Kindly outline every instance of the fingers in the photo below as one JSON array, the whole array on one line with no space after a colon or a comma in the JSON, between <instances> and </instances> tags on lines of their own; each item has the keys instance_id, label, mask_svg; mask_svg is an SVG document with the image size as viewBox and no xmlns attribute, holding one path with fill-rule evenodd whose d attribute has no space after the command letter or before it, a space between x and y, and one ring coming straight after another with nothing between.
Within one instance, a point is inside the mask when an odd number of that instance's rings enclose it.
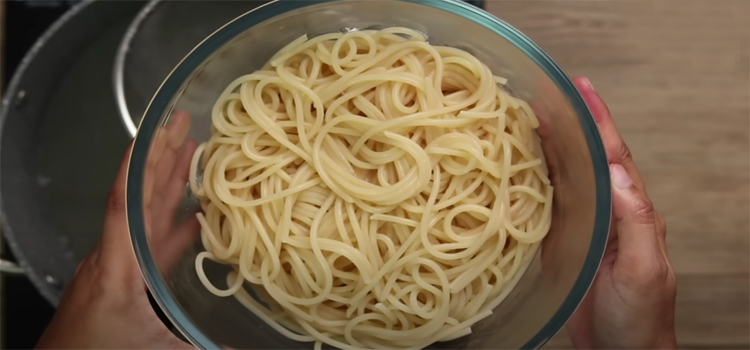
<instances>
[{"instance_id":1,"label":"fingers","mask_svg":"<svg viewBox=\"0 0 750 350\"><path fill-rule=\"evenodd\" d=\"M164 151L160 158L156 169L154 187L155 194L161 193L164 187L169 182L179 151L183 145L191 126L191 120L187 112L177 111L172 116L166 128L166 143Z\"/></svg>"},{"instance_id":2,"label":"fingers","mask_svg":"<svg viewBox=\"0 0 750 350\"><path fill-rule=\"evenodd\" d=\"M664 238L666 231L666 226L662 217L656 212L652 203L648 196L641 176L633 160L628 147L622 138L615 125L609 110L603 100L595 91L589 80L584 77L574 78L575 84L593 114L601 135L609 159L613 188L613 223L616 234L617 244L617 262L627 266L631 271L643 273L658 267L665 261L666 253Z\"/></svg>"},{"instance_id":3,"label":"fingers","mask_svg":"<svg viewBox=\"0 0 750 350\"><path fill-rule=\"evenodd\" d=\"M666 226L666 222L662 215L657 212L655 214L655 218L657 234L660 238L665 239L666 237L666 233L667 229Z\"/></svg>"},{"instance_id":4,"label":"fingers","mask_svg":"<svg viewBox=\"0 0 750 350\"><path fill-rule=\"evenodd\" d=\"M610 163L620 164L626 169L636 187L646 192L641 177L632 158L630 151L617 129L607 106L600 96L595 91L592 85L588 79L584 77L578 77L573 79L576 86L593 114L603 140L605 149Z\"/></svg>"},{"instance_id":5,"label":"fingers","mask_svg":"<svg viewBox=\"0 0 750 350\"><path fill-rule=\"evenodd\" d=\"M175 229L173 226L178 218L177 212L180 208L187 184L192 156L198 144L192 140L188 140L181 148L169 180L166 184L160 199L160 206L154 208L167 226L161 231L155 231L153 237L157 262L160 271L166 273L179 259L184 252L197 237L200 227L199 223L196 217L192 215Z\"/></svg>"},{"instance_id":6,"label":"fingers","mask_svg":"<svg viewBox=\"0 0 750 350\"><path fill-rule=\"evenodd\" d=\"M184 112L177 111L172 115L167 126L160 129L152 145L152 149L148 157L144 185L144 206L146 223L150 235L155 230L160 231L165 227L155 227L152 222L153 208L163 206L163 202L161 196L165 186L169 183L170 179L178 153L190 129L191 121L190 116Z\"/></svg>"},{"instance_id":7,"label":"fingers","mask_svg":"<svg viewBox=\"0 0 750 350\"><path fill-rule=\"evenodd\" d=\"M168 182L165 184L161 200L163 207L160 211L166 214L166 217L173 219L180 203L184 196L188 181L190 169L190 164L194 153L199 144L193 140L187 140L180 149Z\"/></svg>"},{"instance_id":8,"label":"fingers","mask_svg":"<svg viewBox=\"0 0 750 350\"><path fill-rule=\"evenodd\" d=\"M146 226L151 227L150 217L149 214L153 205L155 177L157 173L157 168L162 155L166 146L168 137L167 130L163 128L159 128L153 141L147 159L144 177L143 196L143 204L145 215Z\"/></svg>"},{"instance_id":9,"label":"fingers","mask_svg":"<svg viewBox=\"0 0 750 350\"><path fill-rule=\"evenodd\" d=\"M663 224L647 195L633 183L624 167L618 164L613 164L610 168L613 186L613 227L616 234L617 250L613 268L613 276L621 286L627 286L628 293L636 298L645 298L664 286L673 276L666 251L666 246L662 235L660 231Z\"/></svg>"},{"instance_id":10,"label":"fingers","mask_svg":"<svg viewBox=\"0 0 750 350\"><path fill-rule=\"evenodd\" d=\"M127 209L126 192L128 169L133 143L131 142L123 158L116 178L108 197L103 236L93 255L104 260L107 270L111 272L114 277L122 273L141 281L140 271L134 258L127 219ZM144 190L143 197L146 225L150 229L146 231L151 234L151 221L155 187L163 188L173 173L173 168L177 158L177 154L190 128L190 117L185 113L176 112L167 127L158 130L151 147L146 166L144 177ZM130 283L135 284L133 279L125 278Z\"/></svg>"},{"instance_id":11,"label":"fingers","mask_svg":"<svg viewBox=\"0 0 750 350\"><path fill-rule=\"evenodd\" d=\"M617 260L631 267L647 265L653 262L654 257L662 256L661 246L657 232L656 214L652 203L643 191L635 185L626 169L621 164L613 164L610 168L613 186L613 217L619 246Z\"/></svg>"},{"instance_id":12,"label":"fingers","mask_svg":"<svg viewBox=\"0 0 750 350\"><path fill-rule=\"evenodd\" d=\"M183 223L167 235L161 238L156 251L156 260L158 269L165 275L179 260L179 259L195 240L198 236L200 231L200 224L195 216L191 216L188 220Z\"/></svg>"},{"instance_id":13,"label":"fingers","mask_svg":"<svg viewBox=\"0 0 750 350\"><path fill-rule=\"evenodd\" d=\"M179 217L177 213L184 197L189 175L191 161L198 144L193 140L186 140L191 124L189 113L179 111L174 113L166 129L166 142L165 149L156 170L153 192L153 204L150 208L148 215L158 219L150 229L155 255L159 269L163 272L167 272L196 238L200 227L196 218L192 215L184 222L178 224Z\"/></svg>"},{"instance_id":14,"label":"fingers","mask_svg":"<svg viewBox=\"0 0 750 350\"><path fill-rule=\"evenodd\" d=\"M666 222L661 213L655 212L655 218L656 232L657 236L660 246L660 248L664 257L668 257L668 254L666 246L666 234L667 230L666 226Z\"/></svg>"}]
</instances>

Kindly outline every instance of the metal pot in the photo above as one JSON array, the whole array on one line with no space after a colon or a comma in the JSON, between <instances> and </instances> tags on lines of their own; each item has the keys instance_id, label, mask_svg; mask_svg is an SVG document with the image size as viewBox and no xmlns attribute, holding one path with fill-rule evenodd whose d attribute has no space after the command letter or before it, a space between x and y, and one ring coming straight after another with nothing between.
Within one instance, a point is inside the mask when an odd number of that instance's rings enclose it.
<instances>
[{"instance_id":1,"label":"metal pot","mask_svg":"<svg viewBox=\"0 0 750 350\"><path fill-rule=\"evenodd\" d=\"M141 1L85 1L72 8L48 29L27 54L9 84L0 113L0 209L3 233L20 266L46 299L56 306L64 289L74 274L77 264L93 247L100 236L107 195L130 137L116 120L117 108L110 89L112 85L111 71L120 39L135 15L146 4ZM13 270L13 266L6 263L1 266L4 272Z\"/></svg>"},{"instance_id":2,"label":"metal pot","mask_svg":"<svg viewBox=\"0 0 750 350\"><path fill-rule=\"evenodd\" d=\"M233 19L269 1L270 0L223 0L169 1L153 0L140 12L127 31L120 44L114 68L114 88L122 123L131 137L135 137L141 118L153 96L163 81L177 64L196 46L211 34Z\"/></svg>"}]
</instances>

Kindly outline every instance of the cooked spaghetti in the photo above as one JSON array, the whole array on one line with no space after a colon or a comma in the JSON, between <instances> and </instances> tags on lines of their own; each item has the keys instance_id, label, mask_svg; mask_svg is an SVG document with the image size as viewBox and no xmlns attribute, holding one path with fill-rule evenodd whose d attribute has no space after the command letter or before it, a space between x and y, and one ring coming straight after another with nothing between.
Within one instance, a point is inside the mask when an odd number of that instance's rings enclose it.
<instances>
[{"instance_id":1,"label":"cooked spaghetti","mask_svg":"<svg viewBox=\"0 0 750 350\"><path fill-rule=\"evenodd\" d=\"M505 89L506 80L493 75L487 66L462 49L431 45L423 34L403 27L328 34L309 39L305 35L280 50L263 69L238 78L227 87L212 109L212 137L198 148L192 163L191 189L203 204L199 215L204 249L195 260L198 276L210 292L218 296L233 296L279 332L292 339L330 345L344 349L418 348L470 334L472 325L491 314L520 278L551 225L552 190L536 130L539 122L526 102L510 95ZM224 290L212 285L202 268L206 258L233 267ZM245 282L271 307L266 307L247 293Z\"/></svg>"}]
</instances>

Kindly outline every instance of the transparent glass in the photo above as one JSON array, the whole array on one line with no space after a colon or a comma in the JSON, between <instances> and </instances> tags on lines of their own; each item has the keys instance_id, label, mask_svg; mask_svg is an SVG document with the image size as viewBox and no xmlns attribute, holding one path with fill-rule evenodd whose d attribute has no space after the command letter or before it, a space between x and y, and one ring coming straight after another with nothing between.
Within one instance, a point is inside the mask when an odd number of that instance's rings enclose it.
<instances>
[{"instance_id":1,"label":"transparent glass","mask_svg":"<svg viewBox=\"0 0 750 350\"><path fill-rule=\"evenodd\" d=\"M542 50L515 29L487 13L457 1L411 0L366 0L320 1L274 1L243 15L218 30L193 50L174 70L155 95L142 120L136 139L128 177L128 216L134 248L146 281L156 300L176 326L191 342L202 348L271 349L310 348L311 344L291 341L274 331L231 297L216 297L205 289L196 275L194 260L201 247L199 240L184 253L179 263L166 273L161 273L152 254L152 246L144 222L143 190L145 169L156 130L167 122L173 110L186 110L194 117L189 136L202 143L210 137L210 111L220 93L235 78L260 68L279 49L302 34L313 36L349 28L404 26L425 32L432 43L459 47L477 56L497 74L508 78L512 93L530 103L540 117L544 151L550 167L555 193L552 228L539 253L510 296L497 307L493 315L477 324L470 335L451 342L433 344L434 348L458 349L539 348L561 328L575 310L587 291L600 264L609 230L611 207L611 196L607 160L595 123L586 105L568 77ZM205 270L217 286L225 286L226 267L207 265ZM192 212L196 205L187 190L181 209L186 213Z\"/></svg>"}]
</instances>

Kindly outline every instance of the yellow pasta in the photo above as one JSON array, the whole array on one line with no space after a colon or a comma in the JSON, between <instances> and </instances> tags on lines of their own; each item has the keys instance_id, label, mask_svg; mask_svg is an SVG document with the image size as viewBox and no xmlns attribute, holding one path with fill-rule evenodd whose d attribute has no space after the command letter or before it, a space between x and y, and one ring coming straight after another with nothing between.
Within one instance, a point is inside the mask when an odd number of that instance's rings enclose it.
<instances>
[{"instance_id":1,"label":"yellow pasta","mask_svg":"<svg viewBox=\"0 0 750 350\"><path fill-rule=\"evenodd\" d=\"M212 137L198 148L192 163L191 189L201 201L202 242L205 248L195 261L200 280L215 296L233 296L275 329L291 339L326 344L344 349L417 349L470 334L472 325L491 314L515 285L550 228L553 191L535 130L539 123L527 103L506 93L504 78L494 76L486 65L462 49L431 45L423 34L404 27L328 34L309 39L305 35L281 50L263 69L235 79L218 99L212 112ZM227 279L229 289L221 290L211 284L202 269L205 258L234 267ZM245 288L257 290L270 310L251 297Z\"/></svg>"}]
</instances>

